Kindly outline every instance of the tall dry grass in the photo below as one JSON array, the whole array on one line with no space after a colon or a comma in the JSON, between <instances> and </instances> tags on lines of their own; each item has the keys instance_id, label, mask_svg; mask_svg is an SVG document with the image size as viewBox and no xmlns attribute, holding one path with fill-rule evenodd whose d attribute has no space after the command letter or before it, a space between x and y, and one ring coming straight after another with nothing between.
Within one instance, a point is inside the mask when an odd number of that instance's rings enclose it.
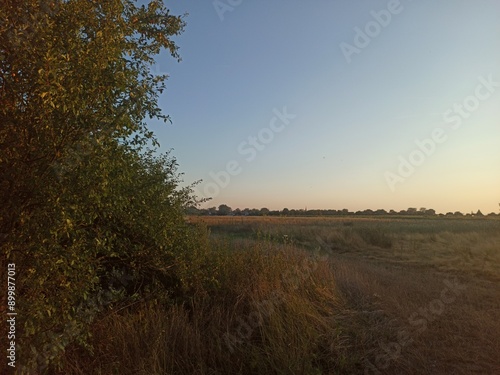
<instances>
[{"instance_id":1,"label":"tall dry grass","mask_svg":"<svg viewBox=\"0 0 500 375\"><path fill-rule=\"evenodd\" d=\"M101 317L93 326L93 354L74 346L67 354L63 374L406 374L500 374L497 354L500 350L500 291L498 287L500 259L500 221L440 219L399 220L347 218L217 218L202 218L213 234L204 243L208 249L200 249L206 260L196 260L196 272L203 272L202 262L210 261L210 275L192 275L190 298L181 303L166 299L165 303L146 303ZM444 280L456 279L468 286L464 292L437 314L425 315L444 288ZM387 357L384 347L397 348L396 343L402 347L398 354ZM195 282L200 278L211 282Z\"/></svg>"},{"instance_id":2,"label":"tall dry grass","mask_svg":"<svg viewBox=\"0 0 500 375\"><path fill-rule=\"evenodd\" d=\"M288 244L278 245L268 242L242 241L236 245L225 240L216 240L211 245L219 254L218 290L198 290L190 300L180 304L161 304L145 303L130 310L107 314L93 326L92 354L75 346L67 355L63 374L249 374L262 373L299 374L319 374L347 371L351 364L338 318L344 303L338 292L329 260Z\"/></svg>"},{"instance_id":3,"label":"tall dry grass","mask_svg":"<svg viewBox=\"0 0 500 375\"><path fill-rule=\"evenodd\" d=\"M355 218L330 219L300 218L277 218L263 222L236 222L230 237L237 237L238 227L246 226L241 236L256 236L280 243L286 235L286 241L311 249L318 248L328 254L333 267L337 289L345 301L345 306L336 316L342 335L342 346L349 348L347 371L337 373L375 374L500 374L500 285L500 221L496 219L415 218L403 220L371 220ZM441 294L446 287L445 281L456 281L467 287L451 303L440 303ZM215 234L222 237L226 236L225 227L232 225L228 217L225 222L217 221L213 228Z\"/></svg>"},{"instance_id":4,"label":"tall dry grass","mask_svg":"<svg viewBox=\"0 0 500 375\"><path fill-rule=\"evenodd\" d=\"M283 243L283 238L290 242L307 249L320 249L328 253L347 253L372 259L401 264L433 267L443 271L455 272L480 277L485 277L491 280L500 280L500 220L496 218L428 218L422 217L394 218L326 217L317 218L311 217L298 218L278 217L198 217L191 220L205 222L214 234L227 238L261 238L278 243Z\"/></svg>"}]
</instances>

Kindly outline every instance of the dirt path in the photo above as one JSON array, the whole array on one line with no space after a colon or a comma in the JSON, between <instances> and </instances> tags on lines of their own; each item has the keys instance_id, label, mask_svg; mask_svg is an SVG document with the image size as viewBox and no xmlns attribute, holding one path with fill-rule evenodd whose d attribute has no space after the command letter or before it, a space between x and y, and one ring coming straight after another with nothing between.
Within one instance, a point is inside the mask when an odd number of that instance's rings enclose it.
<instances>
[{"instance_id":1,"label":"dirt path","mask_svg":"<svg viewBox=\"0 0 500 375\"><path fill-rule=\"evenodd\" d=\"M457 275L441 272L429 267L408 266L346 254L332 254L332 263L336 272L338 284L347 301L349 322L347 330L354 353L364 353L358 360L359 374L500 374L500 283L464 275Z\"/></svg>"}]
</instances>

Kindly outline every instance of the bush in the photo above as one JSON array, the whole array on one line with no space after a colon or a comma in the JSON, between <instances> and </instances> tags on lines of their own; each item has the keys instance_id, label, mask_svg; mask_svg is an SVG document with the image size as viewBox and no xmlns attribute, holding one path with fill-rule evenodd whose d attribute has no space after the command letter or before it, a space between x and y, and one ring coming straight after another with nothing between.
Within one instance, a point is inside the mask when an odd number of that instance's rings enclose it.
<instances>
[{"instance_id":1,"label":"bush","mask_svg":"<svg viewBox=\"0 0 500 375\"><path fill-rule=\"evenodd\" d=\"M26 271L17 280L20 293L18 307L23 316L19 346L19 357L31 360L26 365L31 368L44 368L57 359L67 345L75 341L83 344L88 337L88 328L96 316L112 308L119 308L139 299L175 297L184 298L199 283L204 283L208 277L203 271L203 265L196 229L187 225L183 217L183 208L190 200L189 189L179 189L174 160L165 156L160 158L132 153L115 144L82 161L82 165L64 174L47 194L47 203L31 213L29 220L10 236L3 248L10 253L10 260Z\"/></svg>"},{"instance_id":2,"label":"bush","mask_svg":"<svg viewBox=\"0 0 500 375\"><path fill-rule=\"evenodd\" d=\"M180 294L190 288L185 263L195 258L192 254L198 248L191 228L184 223L183 206L193 204L190 188L181 188L175 160L167 155L157 157L147 148L158 146L145 121L147 117L168 120L158 106L158 95L164 88L165 76L152 75L149 68L155 55L165 48L178 60L177 47L170 37L180 33L185 25L180 17L172 16L159 0L138 8L133 1L42 0L6 1L0 4L0 72L2 88L0 92L0 209L1 263L16 263L16 291L18 315L16 340L19 372L37 373L55 366L70 343L85 345L89 337L89 327L97 316L109 310L123 307L138 299L161 298L166 294Z\"/></svg>"}]
</instances>

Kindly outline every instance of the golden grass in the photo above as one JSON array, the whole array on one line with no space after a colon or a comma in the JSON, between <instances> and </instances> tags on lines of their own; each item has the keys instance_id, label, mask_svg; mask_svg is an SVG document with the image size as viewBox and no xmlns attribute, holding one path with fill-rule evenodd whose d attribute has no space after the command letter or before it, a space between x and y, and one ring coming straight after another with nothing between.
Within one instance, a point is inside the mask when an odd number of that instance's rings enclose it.
<instances>
[{"instance_id":1,"label":"golden grass","mask_svg":"<svg viewBox=\"0 0 500 375\"><path fill-rule=\"evenodd\" d=\"M202 291L184 305L169 305L165 306L146 304L131 311L106 316L93 327L93 355L84 354L78 346L67 354L64 374L251 374L260 373L317 374L333 372L340 367L339 363L346 363L347 352L343 345L336 316L343 308L343 299L338 295L330 261L293 246L250 241L243 242L227 251L228 241L215 241L211 244L226 256L220 262L220 289L206 293Z\"/></svg>"},{"instance_id":2,"label":"golden grass","mask_svg":"<svg viewBox=\"0 0 500 375\"><path fill-rule=\"evenodd\" d=\"M281 243L285 235L288 241L309 249L321 248L329 253L354 253L360 256L396 263L435 267L437 269L473 275L500 281L500 220L495 218L491 219L443 218L370 218L348 217L262 217L205 216L189 218L194 222L202 222L209 226L215 234L231 235L233 239L243 236L269 239Z\"/></svg>"},{"instance_id":3,"label":"golden grass","mask_svg":"<svg viewBox=\"0 0 500 375\"><path fill-rule=\"evenodd\" d=\"M75 346L67 355L64 374L360 374L500 374L500 284L500 220L491 220L406 218L402 219L376 218L192 217L190 221L207 225L211 230L210 241L205 242L214 256L212 267L215 279L210 290L203 289L205 284L193 282L195 294L183 304L145 305L103 317L93 328L93 356ZM452 281L466 287L451 299L446 287Z\"/></svg>"},{"instance_id":4,"label":"golden grass","mask_svg":"<svg viewBox=\"0 0 500 375\"><path fill-rule=\"evenodd\" d=\"M369 374L376 373L373 367L383 374L496 374L500 368L500 362L496 354L500 352L500 312L498 308L500 293L497 282L458 276L445 272L437 272L425 268L384 263L347 255L336 255L333 259L338 289L347 298L350 309L348 329L351 333L352 352L363 354L359 374L366 368ZM442 306L437 302L446 286L445 282L456 281L465 287L454 300ZM397 348L396 343L401 349L400 354L393 350L392 355L387 356L384 348Z\"/></svg>"},{"instance_id":5,"label":"golden grass","mask_svg":"<svg viewBox=\"0 0 500 375\"><path fill-rule=\"evenodd\" d=\"M337 316L342 332L350 338L342 343L350 348L350 373L415 374L500 374L500 362L497 355L500 351L500 220L490 219L409 218L402 219L338 218L253 218L247 222L231 218L203 218L217 235L229 233L234 237L235 231L227 231L227 227L245 229L241 234L253 234L279 242L281 237L286 234L288 240L310 249L319 248L329 255L339 291L346 301L346 309ZM451 303L434 313L429 309L438 307L440 295L446 286L443 282L456 279L468 287ZM386 354L386 348L393 348L391 355ZM386 239L390 239L390 246L386 246ZM249 223L253 231L246 227Z\"/></svg>"}]
</instances>

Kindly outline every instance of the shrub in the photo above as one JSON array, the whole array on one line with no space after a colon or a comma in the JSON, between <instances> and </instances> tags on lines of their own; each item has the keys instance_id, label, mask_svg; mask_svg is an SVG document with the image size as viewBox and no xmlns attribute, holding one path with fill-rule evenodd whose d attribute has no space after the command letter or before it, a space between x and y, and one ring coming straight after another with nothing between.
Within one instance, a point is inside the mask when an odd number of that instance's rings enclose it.
<instances>
[{"instance_id":1,"label":"shrub","mask_svg":"<svg viewBox=\"0 0 500 375\"><path fill-rule=\"evenodd\" d=\"M88 328L97 316L107 310L124 306L139 298L153 298L189 289L184 263L195 257L190 254L197 249L192 231L183 221L183 207L192 203L191 188L181 188L175 160L167 155L157 157L147 148L158 146L145 121L146 117L168 120L158 106L158 94L163 90L166 76L153 76L149 69L155 55L165 48L178 60L177 47L170 37L180 33L185 25L180 17L172 16L159 0L138 8L133 1L123 0L94 1L80 0L27 0L22 2L7 0L0 4L0 74L2 83L0 113L0 207L1 263L16 263L17 311L18 370L33 373L45 370L56 364L67 346L76 341L84 345L89 336Z\"/></svg>"}]
</instances>

